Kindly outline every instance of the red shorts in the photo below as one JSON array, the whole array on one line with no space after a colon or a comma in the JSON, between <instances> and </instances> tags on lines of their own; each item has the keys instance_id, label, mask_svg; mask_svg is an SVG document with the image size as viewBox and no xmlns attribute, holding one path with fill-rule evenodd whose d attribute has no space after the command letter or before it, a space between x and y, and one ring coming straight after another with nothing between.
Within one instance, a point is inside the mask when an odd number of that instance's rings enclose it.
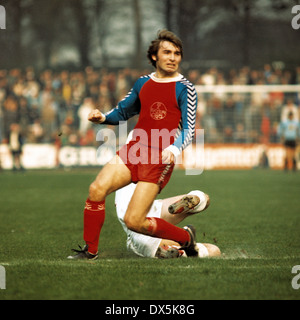
<instances>
[{"instance_id":1,"label":"red shorts","mask_svg":"<svg viewBox=\"0 0 300 320\"><path fill-rule=\"evenodd\" d=\"M134 183L141 181L154 183L159 185L161 191L166 185L170 179L172 173L174 168L174 164L163 164L161 160L161 150L142 145L135 141L131 141L127 144L126 144L117 151L117 154L122 160L129 169L131 173L132 181Z\"/></svg>"}]
</instances>

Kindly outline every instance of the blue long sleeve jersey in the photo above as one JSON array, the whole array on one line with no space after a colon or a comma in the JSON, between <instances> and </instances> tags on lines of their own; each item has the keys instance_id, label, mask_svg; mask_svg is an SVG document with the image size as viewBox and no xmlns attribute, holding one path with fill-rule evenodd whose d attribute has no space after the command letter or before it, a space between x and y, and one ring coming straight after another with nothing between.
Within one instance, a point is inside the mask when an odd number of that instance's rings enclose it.
<instances>
[{"instance_id":1,"label":"blue long sleeve jersey","mask_svg":"<svg viewBox=\"0 0 300 320\"><path fill-rule=\"evenodd\" d=\"M197 103L197 94L193 85L185 78L181 74L174 78L161 79L156 77L153 73L149 75L140 77L136 82L131 90L123 100L119 102L117 106L109 112L105 114L106 118L104 124L118 125L120 121L125 121L139 113L139 118L134 130L139 129L143 129L148 134L148 146L153 146L153 138L151 141L151 137L154 133L163 132L166 128L171 137L171 141L166 145L160 145L161 149L168 148L177 157L183 149L191 143L195 133L195 126Z\"/></svg>"},{"instance_id":2,"label":"blue long sleeve jersey","mask_svg":"<svg viewBox=\"0 0 300 320\"><path fill-rule=\"evenodd\" d=\"M299 138L300 138L300 123L296 120L289 120L288 118L288 120L281 122L278 129L278 135L289 141L293 141Z\"/></svg>"}]
</instances>

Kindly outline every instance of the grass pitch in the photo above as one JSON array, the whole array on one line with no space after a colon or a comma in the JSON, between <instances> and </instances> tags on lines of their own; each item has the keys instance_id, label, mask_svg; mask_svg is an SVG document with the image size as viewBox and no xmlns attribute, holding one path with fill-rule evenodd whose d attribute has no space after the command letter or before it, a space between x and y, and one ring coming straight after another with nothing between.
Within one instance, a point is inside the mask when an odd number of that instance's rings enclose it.
<instances>
[{"instance_id":1,"label":"grass pitch","mask_svg":"<svg viewBox=\"0 0 300 320\"><path fill-rule=\"evenodd\" d=\"M186 176L184 171L175 171L168 186L163 190L161 197L167 197L197 189L207 192L211 198L211 205L205 213L193 216L180 225L191 223L197 227L197 241L217 244L222 252L222 256L217 258L160 260L140 258L127 251L125 242L126 236L117 219L114 207L114 195L110 195L106 202L107 214L100 241L101 254L98 260L93 262L66 260L71 248L76 248L77 244L83 244L82 237L83 208L89 186L99 169L74 169L67 171L62 170L50 171L30 171L23 173L0 172L0 266L4 266L6 273L6 289L0 291L0 300L37 299L166 300L239 299L279 299L300 300L300 290L292 289L292 280L295 275L291 271L294 265L300 265L300 173L286 173L279 171L263 170L241 171L207 171L198 176Z\"/></svg>"}]
</instances>

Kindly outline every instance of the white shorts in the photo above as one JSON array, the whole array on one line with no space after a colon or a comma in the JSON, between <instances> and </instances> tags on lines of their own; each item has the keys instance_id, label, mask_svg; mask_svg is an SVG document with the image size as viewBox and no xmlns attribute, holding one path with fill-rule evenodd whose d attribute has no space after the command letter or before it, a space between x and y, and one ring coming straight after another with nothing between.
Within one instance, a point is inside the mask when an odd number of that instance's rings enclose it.
<instances>
[{"instance_id":1,"label":"white shorts","mask_svg":"<svg viewBox=\"0 0 300 320\"><path fill-rule=\"evenodd\" d=\"M115 201L117 214L119 220L123 228L127 235L127 248L131 251L140 256L154 258L157 250L159 246L162 239L149 236L134 232L128 229L124 222L124 217L129 203L135 189L136 185L133 183L121 189L116 191ZM155 200L147 216L148 217L152 217L161 218L162 200ZM197 243L199 251L199 257L207 257L209 254L207 249L202 243Z\"/></svg>"},{"instance_id":2,"label":"white shorts","mask_svg":"<svg viewBox=\"0 0 300 320\"><path fill-rule=\"evenodd\" d=\"M116 196L115 201L117 214L118 218L121 223L123 228L127 235L127 246L128 250L132 251L136 254L143 257L154 257L161 241L161 239L137 233L128 229L124 222L124 217L129 203L136 186L135 184L131 184L121 189L116 191ZM161 216L162 200L155 200L147 216L148 217L155 217L160 218Z\"/></svg>"}]
</instances>

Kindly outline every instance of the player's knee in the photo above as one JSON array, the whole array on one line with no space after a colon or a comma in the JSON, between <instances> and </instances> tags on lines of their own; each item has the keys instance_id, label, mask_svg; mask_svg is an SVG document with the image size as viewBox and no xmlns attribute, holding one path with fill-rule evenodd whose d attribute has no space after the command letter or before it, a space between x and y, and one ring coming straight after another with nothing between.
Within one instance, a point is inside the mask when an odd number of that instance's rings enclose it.
<instances>
[{"instance_id":1,"label":"player's knee","mask_svg":"<svg viewBox=\"0 0 300 320\"><path fill-rule=\"evenodd\" d=\"M129 230L136 231L136 230L138 226L137 222L131 217L127 215L125 215L124 218L124 222Z\"/></svg>"},{"instance_id":2,"label":"player's knee","mask_svg":"<svg viewBox=\"0 0 300 320\"><path fill-rule=\"evenodd\" d=\"M105 199L106 195L104 188L95 181L90 185L89 190L89 199L93 201L101 201Z\"/></svg>"},{"instance_id":3,"label":"player's knee","mask_svg":"<svg viewBox=\"0 0 300 320\"><path fill-rule=\"evenodd\" d=\"M136 231L137 224L136 224L134 220L129 217L125 215L124 220L124 222L128 229L132 231Z\"/></svg>"},{"instance_id":4,"label":"player's knee","mask_svg":"<svg viewBox=\"0 0 300 320\"><path fill-rule=\"evenodd\" d=\"M135 218L129 215L125 215L124 220L124 222L129 230L137 232L139 232L139 233L143 231L143 223Z\"/></svg>"}]
</instances>

